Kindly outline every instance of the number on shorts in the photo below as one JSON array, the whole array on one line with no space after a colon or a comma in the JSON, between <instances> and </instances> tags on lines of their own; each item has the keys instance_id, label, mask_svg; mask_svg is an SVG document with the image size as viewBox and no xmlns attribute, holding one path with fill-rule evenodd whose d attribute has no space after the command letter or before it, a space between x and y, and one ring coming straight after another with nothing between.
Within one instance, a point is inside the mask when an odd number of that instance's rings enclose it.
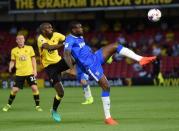
<instances>
[{"instance_id":1,"label":"number on shorts","mask_svg":"<svg viewBox=\"0 0 179 131\"><path fill-rule=\"evenodd\" d=\"M30 81L36 81L36 78L33 76L31 76L30 79Z\"/></svg>"}]
</instances>

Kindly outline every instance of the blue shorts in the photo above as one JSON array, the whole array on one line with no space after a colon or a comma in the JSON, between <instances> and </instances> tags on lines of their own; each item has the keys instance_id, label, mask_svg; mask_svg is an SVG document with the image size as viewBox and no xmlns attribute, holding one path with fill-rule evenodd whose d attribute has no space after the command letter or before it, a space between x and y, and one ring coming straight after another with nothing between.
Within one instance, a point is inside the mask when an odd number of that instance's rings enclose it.
<instances>
[{"instance_id":1,"label":"blue shorts","mask_svg":"<svg viewBox=\"0 0 179 131\"><path fill-rule=\"evenodd\" d=\"M96 51L95 54L96 59L94 60L94 64L90 66L87 70L88 74L94 79L98 82L102 77L103 75L103 71L102 64L104 64L104 60L102 52L102 49L100 49Z\"/></svg>"},{"instance_id":2,"label":"blue shorts","mask_svg":"<svg viewBox=\"0 0 179 131\"><path fill-rule=\"evenodd\" d=\"M104 64L105 63L104 60L102 52L102 49L100 49L96 51L95 54L98 60L101 64Z\"/></svg>"},{"instance_id":3,"label":"blue shorts","mask_svg":"<svg viewBox=\"0 0 179 131\"><path fill-rule=\"evenodd\" d=\"M80 82L82 80L89 80L89 75L84 72L86 71L82 71L82 70L77 64L76 66L76 70L77 76L76 76L78 81Z\"/></svg>"},{"instance_id":4,"label":"blue shorts","mask_svg":"<svg viewBox=\"0 0 179 131\"><path fill-rule=\"evenodd\" d=\"M89 80L89 75L96 81L98 82L102 77L103 75L103 71L102 64L104 64L104 60L102 52L102 49L97 50L94 54L94 59L93 64L88 66L89 67L83 67L83 66L79 64L78 66L78 63L76 67L77 73L77 77L78 81L85 80Z\"/></svg>"}]
</instances>

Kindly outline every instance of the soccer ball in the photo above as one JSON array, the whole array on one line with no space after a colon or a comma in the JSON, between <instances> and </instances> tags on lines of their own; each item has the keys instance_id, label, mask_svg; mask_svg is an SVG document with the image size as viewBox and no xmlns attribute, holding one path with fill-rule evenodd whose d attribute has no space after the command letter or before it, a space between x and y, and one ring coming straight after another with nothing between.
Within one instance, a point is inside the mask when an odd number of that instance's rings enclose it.
<instances>
[{"instance_id":1,"label":"soccer ball","mask_svg":"<svg viewBox=\"0 0 179 131\"><path fill-rule=\"evenodd\" d=\"M161 16L162 15L160 10L158 9L150 9L148 12L148 19L153 22L156 22L160 20Z\"/></svg>"}]
</instances>

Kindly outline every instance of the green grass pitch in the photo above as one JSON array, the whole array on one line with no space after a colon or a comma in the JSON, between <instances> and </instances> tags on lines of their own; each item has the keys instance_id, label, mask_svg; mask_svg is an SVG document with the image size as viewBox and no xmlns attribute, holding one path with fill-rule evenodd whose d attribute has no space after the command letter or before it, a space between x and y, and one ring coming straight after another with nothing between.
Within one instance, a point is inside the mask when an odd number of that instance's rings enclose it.
<instances>
[{"instance_id":1,"label":"green grass pitch","mask_svg":"<svg viewBox=\"0 0 179 131\"><path fill-rule=\"evenodd\" d=\"M25 89L19 92L13 104L13 109L8 112L4 112L0 111L0 131L179 131L179 88L175 87L131 87L133 88L128 87L122 88L112 87L111 92L111 113L114 118L117 119L120 124L116 126L108 126L104 124L103 119L103 111L102 104L100 96L101 88L92 88L92 92L95 100L94 104L90 105L81 105L80 103L84 101L82 90L81 88L65 88L65 96L59 109L59 111L62 117L62 122L58 123L54 122L51 117L49 111L52 105L52 98L56 92L52 88L40 89L41 97L41 105L44 111L42 112L36 112L34 109L34 103L32 95L31 89ZM0 89L0 103L1 111L3 106L7 103L7 99L9 95L9 90L4 90Z\"/></svg>"}]
</instances>

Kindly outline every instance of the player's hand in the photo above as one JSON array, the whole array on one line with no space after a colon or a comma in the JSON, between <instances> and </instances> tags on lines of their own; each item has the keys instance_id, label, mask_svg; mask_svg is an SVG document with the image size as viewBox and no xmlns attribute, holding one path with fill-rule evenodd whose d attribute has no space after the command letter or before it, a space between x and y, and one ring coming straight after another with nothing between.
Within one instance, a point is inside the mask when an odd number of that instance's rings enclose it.
<instances>
[{"instance_id":1,"label":"player's hand","mask_svg":"<svg viewBox=\"0 0 179 131\"><path fill-rule=\"evenodd\" d=\"M35 72L33 73L35 78L37 75L37 71L33 71Z\"/></svg>"},{"instance_id":2,"label":"player's hand","mask_svg":"<svg viewBox=\"0 0 179 131\"><path fill-rule=\"evenodd\" d=\"M69 69L64 72L65 73L75 76L76 74L74 69Z\"/></svg>"},{"instance_id":3,"label":"player's hand","mask_svg":"<svg viewBox=\"0 0 179 131\"><path fill-rule=\"evenodd\" d=\"M74 75L75 77L76 73L74 68L70 69L69 70L69 74Z\"/></svg>"},{"instance_id":4,"label":"player's hand","mask_svg":"<svg viewBox=\"0 0 179 131\"><path fill-rule=\"evenodd\" d=\"M12 73L12 68L9 68L9 73Z\"/></svg>"}]
</instances>

